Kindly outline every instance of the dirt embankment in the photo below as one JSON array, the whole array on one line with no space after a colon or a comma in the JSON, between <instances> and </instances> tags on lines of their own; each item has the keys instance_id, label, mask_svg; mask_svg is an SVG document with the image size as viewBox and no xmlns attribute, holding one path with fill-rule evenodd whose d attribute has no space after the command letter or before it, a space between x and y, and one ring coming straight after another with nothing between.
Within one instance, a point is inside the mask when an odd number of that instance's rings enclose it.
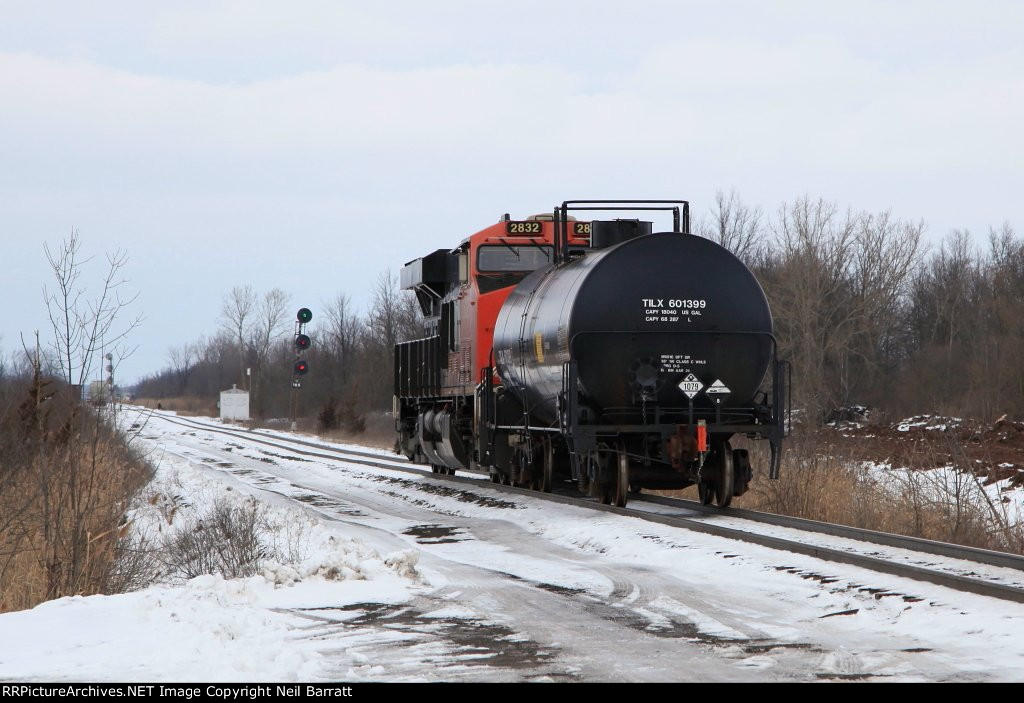
<instances>
[{"instance_id":1,"label":"dirt embankment","mask_svg":"<svg viewBox=\"0 0 1024 703\"><path fill-rule=\"evenodd\" d=\"M839 421L823 429L821 438L839 448L849 449L851 455L861 456L866 461L873 461L893 466L926 469L946 466L969 467L987 483L1010 479L1013 486L1024 486L1024 422L1008 420L1004 417L989 425L959 418L920 415L890 424L877 424L865 421Z\"/></svg>"}]
</instances>

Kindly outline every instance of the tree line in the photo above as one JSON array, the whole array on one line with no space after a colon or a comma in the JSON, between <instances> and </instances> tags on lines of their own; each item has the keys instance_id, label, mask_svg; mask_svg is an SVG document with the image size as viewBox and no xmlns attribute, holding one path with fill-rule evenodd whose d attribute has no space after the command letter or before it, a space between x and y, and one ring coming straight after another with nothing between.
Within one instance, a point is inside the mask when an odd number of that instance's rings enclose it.
<instances>
[{"instance_id":1,"label":"tree line","mask_svg":"<svg viewBox=\"0 0 1024 703\"><path fill-rule=\"evenodd\" d=\"M221 312L224 325L211 336L169 349L167 368L139 382L134 390L137 396L156 399L185 396L215 399L221 391L233 386L250 391L250 413L257 418L288 418L295 358L294 337L296 307L289 294L277 288L259 294L249 285L233 287L223 298ZM396 276L389 271L378 275L366 313L359 313L348 294L342 293L314 308L314 318L306 328L313 345L301 355L311 366L300 393L299 415L322 415L327 428L345 425L358 430L363 416L370 411L391 408L394 345L400 341L424 336L425 332L414 296L399 289Z\"/></svg>"},{"instance_id":2,"label":"tree line","mask_svg":"<svg viewBox=\"0 0 1024 703\"><path fill-rule=\"evenodd\" d=\"M1008 223L991 229L983 246L977 246L967 230L953 230L938 245L926 245L924 222L902 220L887 212L859 211L805 196L782 204L772 213L745 204L735 192L720 193L694 230L730 249L752 269L764 288L774 316L780 356L791 361L795 405L813 425L825 422L856 406L866 406L882 414L942 413L991 420L1005 414L1024 417L1024 243ZM286 417L289 409L294 309L289 295L276 288L259 295L248 285L226 293L222 307L224 326L213 335L170 350L167 368L138 384L137 394L154 398L190 395L211 398L233 384L251 390L251 410L256 417ZM301 392L303 415L327 412L329 422L355 423L367 411L391 408L394 343L425 334L413 295L399 290L395 275L386 272L377 279L367 311L361 314L344 292L321 304L309 328L314 347L305 354L312 371Z\"/></svg>"},{"instance_id":3,"label":"tree line","mask_svg":"<svg viewBox=\"0 0 1024 703\"><path fill-rule=\"evenodd\" d=\"M901 220L888 212L841 211L834 203L804 197L781 205L771 214L745 204L735 192L719 193L708 215L700 221L696 231L735 252L758 275L772 309L781 356L793 362L794 403L816 424L835 418L854 406L865 406L889 415L937 413L990 421L1003 415L1024 416L1024 250L1024 244L1008 223L990 229L985 245L978 248L967 230L954 230L935 246L924 244L925 223Z\"/></svg>"}]
</instances>

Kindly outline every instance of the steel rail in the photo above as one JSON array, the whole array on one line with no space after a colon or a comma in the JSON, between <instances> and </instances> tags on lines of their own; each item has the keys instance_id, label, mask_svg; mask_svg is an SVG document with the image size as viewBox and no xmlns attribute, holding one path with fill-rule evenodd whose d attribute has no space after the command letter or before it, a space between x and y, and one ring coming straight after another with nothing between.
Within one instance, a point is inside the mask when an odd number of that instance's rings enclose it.
<instances>
[{"instance_id":1,"label":"steel rail","mask_svg":"<svg viewBox=\"0 0 1024 703\"><path fill-rule=\"evenodd\" d=\"M648 494L641 494L630 499L639 501L679 508L713 516L718 515L750 520L755 522L850 539L939 556L960 559L998 567L1008 568L1024 571L1024 555L1002 552L902 535L895 534L795 517L731 507L724 510L703 505L696 501Z\"/></svg>"},{"instance_id":2,"label":"steel rail","mask_svg":"<svg viewBox=\"0 0 1024 703\"><path fill-rule=\"evenodd\" d=\"M605 512L794 553L951 588L957 590L1024 604L1024 589L1008 585L891 561L846 550L815 545L691 518L601 504L589 499L536 491L494 483L486 483L488 489L587 509ZM192 429L198 428L308 456L346 462L480 487L481 479L430 473L403 459L391 460L369 452L351 451L308 441L272 436L279 442L305 445L329 452L313 451L268 441L268 435L240 429L229 429L179 416L160 415L161 419ZM849 536L860 529L730 508L709 510L707 514L746 519L865 541L873 541ZM881 533L872 534L891 538L893 546L914 551L925 551L909 545L943 545L953 551L943 552L942 556L977 562L982 558L1009 559L1004 563L982 563L1019 569L1019 556ZM706 512L691 501L645 495L640 501L666 505L692 511ZM363 457L373 457L379 461L371 461Z\"/></svg>"}]
</instances>

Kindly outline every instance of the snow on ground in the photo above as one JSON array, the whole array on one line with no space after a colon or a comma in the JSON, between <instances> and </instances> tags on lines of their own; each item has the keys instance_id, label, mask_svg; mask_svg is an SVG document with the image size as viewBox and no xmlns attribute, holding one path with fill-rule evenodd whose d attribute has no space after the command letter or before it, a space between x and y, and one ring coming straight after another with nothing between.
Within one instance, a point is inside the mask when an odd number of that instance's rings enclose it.
<instances>
[{"instance_id":1,"label":"snow on ground","mask_svg":"<svg viewBox=\"0 0 1024 703\"><path fill-rule=\"evenodd\" d=\"M914 494L920 495L922 501L932 501L938 504L947 504L959 501L964 504L985 508L1006 525L1018 525L1024 522L1024 488L1015 484L1013 477L986 483L978 477L951 465L928 469L911 469L896 467L887 462L866 461L861 464L875 482L895 495L908 494L908 488L912 488Z\"/></svg>"},{"instance_id":2,"label":"snow on ground","mask_svg":"<svg viewBox=\"0 0 1024 703\"><path fill-rule=\"evenodd\" d=\"M429 477L305 457L171 424L153 417L139 436L160 469L150 499L136 516L138 529L148 536L174 529L223 499L243 503L254 495L267 506L267 544L280 558L253 577L228 580L210 575L119 596L63 599L0 618L0 679L135 680L484 680L699 680L762 681L882 678L892 681L945 680L1024 680L1024 606L620 516L496 492L487 485L446 485Z\"/></svg>"},{"instance_id":3,"label":"snow on ground","mask_svg":"<svg viewBox=\"0 0 1024 703\"><path fill-rule=\"evenodd\" d=\"M938 416L926 415L918 415L898 421L895 426L896 430L900 432L908 432L913 428L920 428L933 431L943 432L949 429L955 429L960 427L963 422L962 418Z\"/></svg>"},{"instance_id":4,"label":"snow on ground","mask_svg":"<svg viewBox=\"0 0 1024 703\"><path fill-rule=\"evenodd\" d=\"M98 681L102 680L231 681L315 679L323 668L321 647L309 635L307 621L295 613L307 609L340 608L366 602L389 604L401 603L422 586L414 566L419 553L413 549L383 555L347 535L339 526L312 518L304 509L280 504L264 504L260 510L267 523L262 535L265 542L283 561L268 560L257 576L227 580L218 575L203 575L182 582L181 578L163 577L163 583L132 594L64 598L42 604L31 610L0 615L0 679ZM195 523L222 501L241 506L250 498L187 460L171 455L153 454L157 474L139 507L131 514L137 534L153 543Z\"/></svg>"}]
</instances>

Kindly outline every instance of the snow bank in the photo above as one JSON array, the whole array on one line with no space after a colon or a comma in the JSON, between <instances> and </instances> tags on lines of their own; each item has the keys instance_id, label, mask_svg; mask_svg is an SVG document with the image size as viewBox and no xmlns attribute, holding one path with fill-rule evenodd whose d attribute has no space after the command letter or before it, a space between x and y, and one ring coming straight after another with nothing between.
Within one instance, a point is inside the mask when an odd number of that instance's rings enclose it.
<instances>
[{"instance_id":1,"label":"snow bank","mask_svg":"<svg viewBox=\"0 0 1024 703\"><path fill-rule=\"evenodd\" d=\"M341 609L357 603L404 603L422 580L416 569L419 553L413 549L383 555L356 539L345 536L343 524L324 524L297 507L260 503L263 523L259 537L269 556L256 576L228 580L219 575L203 575L186 581L168 576L166 568L153 575L158 583L138 592L111 596L70 597L44 603L31 610L0 615L0 679L88 681L189 681L316 680L324 668L323 642L314 635L325 620L310 614ZM220 501L241 504L254 499L209 476L190 461L169 453L149 457L157 467L156 478L130 517L140 543L157 546L183 529L194 529L197 521Z\"/></svg>"}]
</instances>

